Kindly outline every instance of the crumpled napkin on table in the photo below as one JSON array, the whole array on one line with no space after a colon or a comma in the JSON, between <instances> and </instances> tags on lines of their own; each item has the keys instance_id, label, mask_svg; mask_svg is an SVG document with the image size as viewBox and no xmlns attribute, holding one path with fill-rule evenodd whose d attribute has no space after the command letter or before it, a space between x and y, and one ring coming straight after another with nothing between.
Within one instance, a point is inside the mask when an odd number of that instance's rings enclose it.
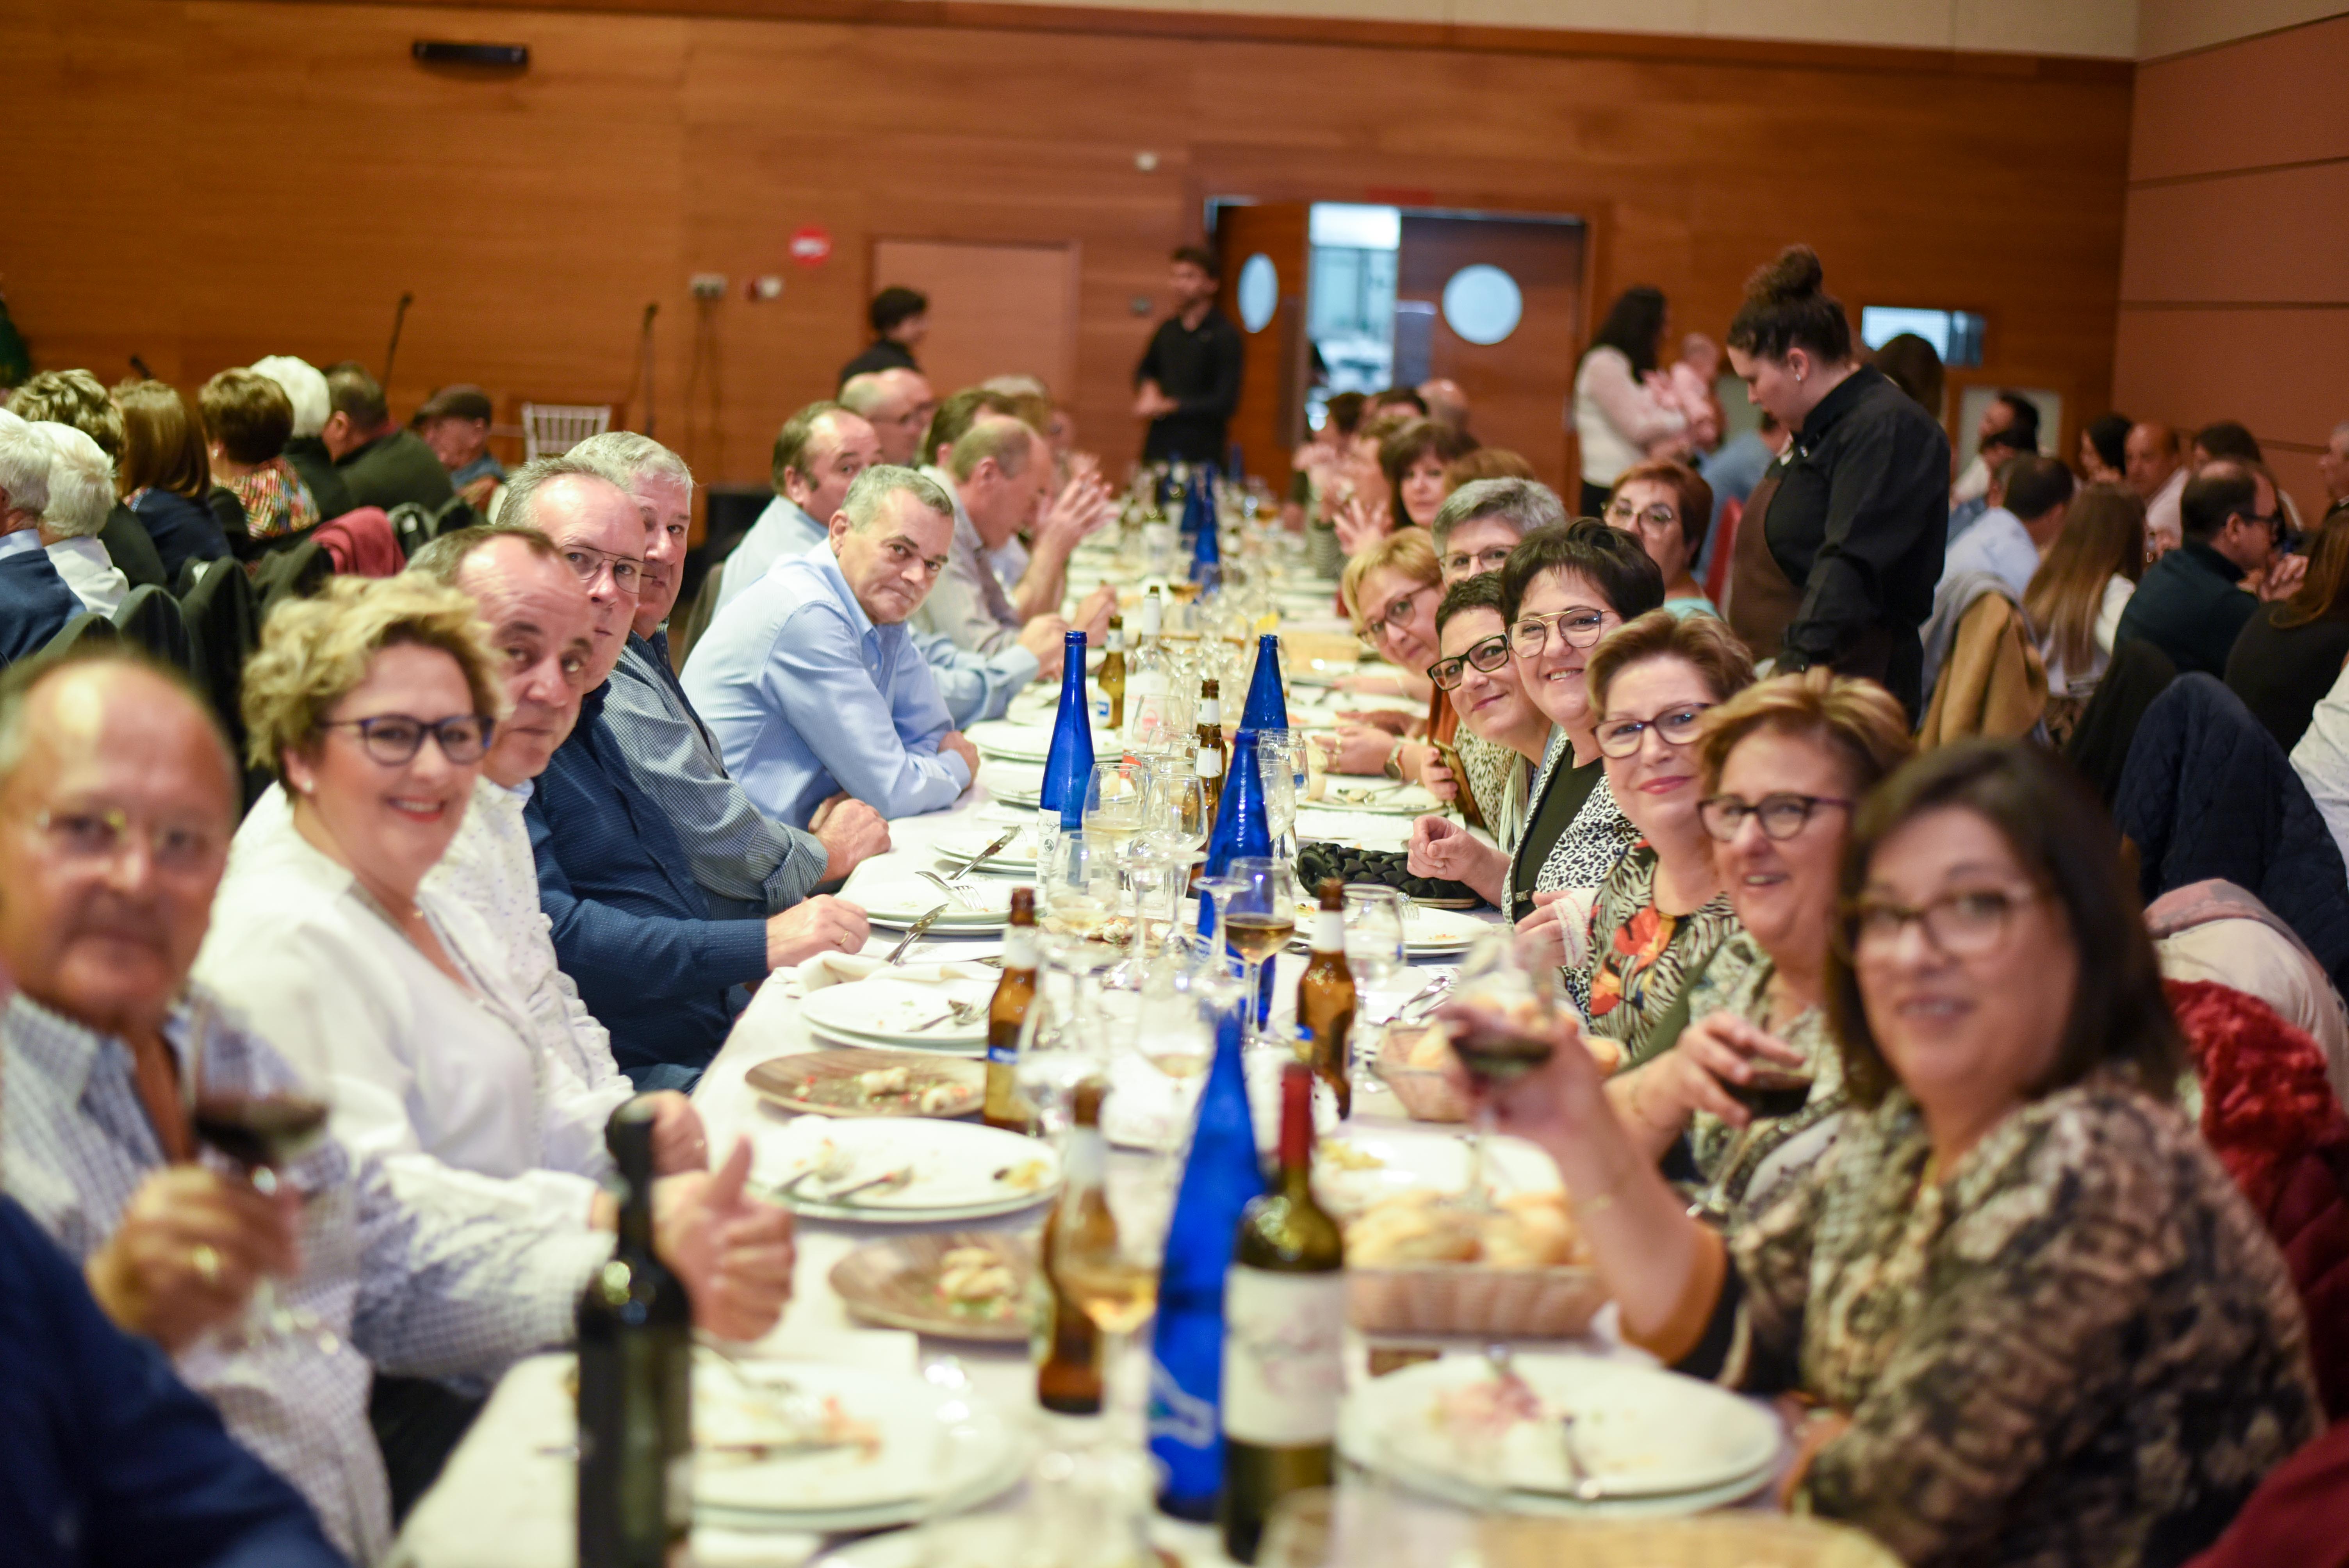
<instances>
[{"instance_id":1,"label":"crumpled napkin on table","mask_svg":"<svg viewBox=\"0 0 2349 1568\"><path fill-rule=\"evenodd\" d=\"M795 971L802 993L862 980L885 970L891 978L907 983L938 985L958 980L995 980L1000 973L993 967L973 962L912 964L887 966L881 955L824 952L800 963Z\"/></svg>"}]
</instances>

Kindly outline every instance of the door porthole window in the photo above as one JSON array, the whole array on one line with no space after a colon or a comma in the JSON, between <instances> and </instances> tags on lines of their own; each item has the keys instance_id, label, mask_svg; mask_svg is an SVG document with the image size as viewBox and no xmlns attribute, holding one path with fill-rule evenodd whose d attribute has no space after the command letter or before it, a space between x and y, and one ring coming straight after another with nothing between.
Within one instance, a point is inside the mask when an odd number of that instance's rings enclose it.
<instances>
[{"instance_id":1,"label":"door porthole window","mask_svg":"<svg viewBox=\"0 0 2349 1568\"><path fill-rule=\"evenodd\" d=\"M1237 300L1242 325L1248 333L1259 333L1269 324L1277 308L1278 294L1278 277L1276 265L1268 254L1257 253L1248 257L1242 266L1237 280Z\"/></svg>"},{"instance_id":2,"label":"door porthole window","mask_svg":"<svg viewBox=\"0 0 2349 1568\"><path fill-rule=\"evenodd\" d=\"M1475 263L1454 273L1443 289L1442 304L1445 323L1455 335L1473 345L1488 346L1502 342L1513 333L1522 318L1523 302L1520 289L1507 272L1490 263Z\"/></svg>"}]
</instances>

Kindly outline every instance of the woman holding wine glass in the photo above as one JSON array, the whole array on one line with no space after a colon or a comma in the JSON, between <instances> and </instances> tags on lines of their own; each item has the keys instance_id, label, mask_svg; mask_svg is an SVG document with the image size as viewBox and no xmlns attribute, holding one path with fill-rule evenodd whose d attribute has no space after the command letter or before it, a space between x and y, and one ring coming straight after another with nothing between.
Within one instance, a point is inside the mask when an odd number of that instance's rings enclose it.
<instances>
[{"instance_id":1,"label":"woman holding wine glass","mask_svg":"<svg viewBox=\"0 0 2349 1568\"><path fill-rule=\"evenodd\" d=\"M492 1193L545 1224L611 1227L616 1211L599 1185L609 1169L604 1124L627 1090L583 1081L534 1044L524 1005L497 958L502 951L470 908L422 885L460 825L502 698L471 598L407 575L388 579L334 578L319 596L287 604L273 616L244 676L245 717L256 748L277 763L281 781L247 816L236 835L194 973L218 996L267 1024L272 1040L326 1064L334 1135L356 1152L379 1159L404 1190ZM681 1096L660 1096L657 1168L665 1174L705 1168L698 1121ZM713 1301L706 1320L754 1333L769 1315ZM683 1219L699 1193L699 1180L664 1189L665 1212Z\"/></svg>"},{"instance_id":2,"label":"woman holding wine glass","mask_svg":"<svg viewBox=\"0 0 2349 1568\"><path fill-rule=\"evenodd\" d=\"M1583 519L1529 531L1502 569L1503 606L1519 679L1529 699L1553 725L1542 768L1535 779L1526 826L1509 862L1504 913L1515 922L1529 956L1562 967L1586 929L1578 913L1638 836L1609 787L1597 740L1598 709L1589 698L1585 676L1591 652L1610 631L1661 604L1664 588L1660 572L1635 541L1593 519ZM1563 976L1578 1008L1586 1001L1576 969ZM1561 922L1561 908L1578 912L1571 921Z\"/></svg>"},{"instance_id":3,"label":"woman holding wine glass","mask_svg":"<svg viewBox=\"0 0 2349 1568\"><path fill-rule=\"evenodd\" d=\"M1843 861L1826 1003L1840 1040L1852 1109L1834 1149L1808 1177L1727 1237L1692 1218L1621 1119L1570 1019L1550 1031L1548 1060L1488 1094L1501 1129L1536 1142L1556 1161L1627 1338L1678 1369L1758 1394L1795 1392L1806 1406L1780 1496L1865 1529L1910 1565L2181 1562L2209 1542L2261 1479L2322 1426L2299 1303L2277 1247L2173 1099L2186 1058L2113 824L2060 758L2024 744L1972 741L1938 749L1904 766L1859 805ZM1507 1028L1507 1020L1485 1014L1462 1027Z\"/></svg>"},{"instance_id":4,"label":"woman holding wine glass","mask_svg":"<svg viewBox=\"0 0 2349 1568\"><path fill-rule=\"evenodd\" d=\"M1702 788L1693 745L1706 711L1752 684L1754 670L1744 648L1724 624L1711 616L1682 620L1666 609L1650 612L1607 637L1589 659L1587 680L1600 717L1596 734L1610 789L1641 837L1601 882L1593 907L1586 957L1581 968L1591 1034L1621 1043L1628 1064L1646 1059L1657 1026L1673 1012L1687 981L1738 926L1710 838L1697 809Z\"/></svg>"},{"instance_id":5,"label":"woman holding wine glass","mask_svg":"<svg viewBox=\"0 0 2349 1568\"><path fill-rule=\"evenodd\" d=\"M1757 683L1706 714L1695 748L1704 792L1698 807L1740 925L1686 989L1689 1026L1643 1064L1611 1078L1607 1092L1628 1134L1657 1158L1687 1134L1698 1176L1707 1183L1698 1208L1722 1221L1763 1210L1803 1178L1832 1145L1846 1110L1840 1058L1826 1016L1826 989L1839 868L1857 802L1913 751L1904 711L1882 686L1817 669Z\"/></svg>"}]
</instances>

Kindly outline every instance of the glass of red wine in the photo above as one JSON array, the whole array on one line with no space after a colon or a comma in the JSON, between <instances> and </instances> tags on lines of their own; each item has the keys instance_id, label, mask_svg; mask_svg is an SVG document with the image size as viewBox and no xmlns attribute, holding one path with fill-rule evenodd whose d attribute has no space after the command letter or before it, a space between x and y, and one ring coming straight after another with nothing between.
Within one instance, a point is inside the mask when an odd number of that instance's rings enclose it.
<instances>
[{"instance_id":1,"label":"glass of red wine","mask_svg":"<svg viewBox=\"0 0 2349 1568\"><path fill-rule=\"evenodd\" d=\"M199 1017L191 1081L196 1085L190 1113L196 1140L241 1169L258 1190L274 1196L279 1187L281 1170L303 1158L325 1140L329 1114L329 1102L308 1086L321 1081L321 1075L308 1075L301 1084L262 1091L207 1082L202 1070L202 1032L210 1020ZM285 1302L274 1280L265 1275L257 1280L241 1323L223 1332L232 1347L248 1350L305 1338L331 1350L337 1336L311 1313Z\"/></svg>"},{"instance_id":2,"label":"glass of red wine","mask_svg":"<svg viewBox=\"0 0 2349 1568\"><path fill-rule=\"evenodd\" d=\"M1477 1206L1489 1206L1492 1197L1487 1180L1486 1146L1494 1125L1493 1096L1548 1062L1554 1051L1560 1006L1555 970L1526 968L1518 959L1513 931L1504 924L1480 937L1464 960L1446 1007L1448 1044L1479 1093L1469 1140L1471 1161L1469 1197Z\"/></svg>"},{"instance_id":3,"label":"glass of red wine","mask_svg":"<svg viewBox=\"0 0 2349 1568\"><path fill-rule=\"evenodd\" d=\"M1749 1079L1741 1083L1716 1077L1723 1089L1751 1113L1752 1119L1727 1145L1706 1188L1692 1200L1687 1212L1691 1216L1718 1226L1726 1222L1730 1210L1729 1181L1741 1164L1760 1123L1796 1114L1806 1104L1814 1084L1810 1070L1751 1061Z\"/></svg>"}]
</instances>

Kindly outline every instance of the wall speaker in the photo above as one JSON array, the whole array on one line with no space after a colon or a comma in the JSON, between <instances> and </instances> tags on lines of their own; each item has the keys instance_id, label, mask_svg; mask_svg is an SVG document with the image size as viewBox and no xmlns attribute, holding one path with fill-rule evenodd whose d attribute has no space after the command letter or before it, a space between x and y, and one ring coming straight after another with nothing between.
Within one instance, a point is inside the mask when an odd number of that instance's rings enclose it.
<instances>
[{"instance_id":1,"label":"wall speaker","mask_svg":"<svg viewBox=\"0 0 2349 1568\"><path fill-rule=\"evenodd\" d=\"M411 51L414 59L428 64L525 69L530 57L527 46L419 39L412 43Z\"/></svg>"}]
</instances>

